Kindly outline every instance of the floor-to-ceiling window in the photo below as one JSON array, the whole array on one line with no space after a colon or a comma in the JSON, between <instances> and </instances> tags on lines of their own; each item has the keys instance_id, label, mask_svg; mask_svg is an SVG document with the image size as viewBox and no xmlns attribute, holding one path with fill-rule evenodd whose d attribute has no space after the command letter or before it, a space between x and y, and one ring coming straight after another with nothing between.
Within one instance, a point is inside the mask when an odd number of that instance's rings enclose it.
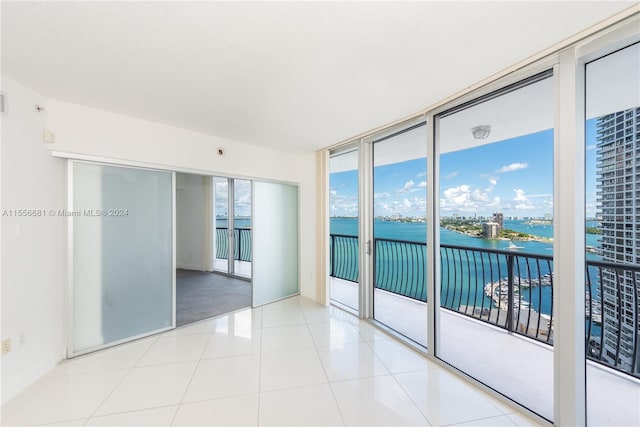
<instances>
[{"instance_id":1,"label":"floor-to-ceiling window","mask_svg":"<svg viewBox=\"0 0 640 427\"><path fill-rule=\"evenodd\" d=\"M586 265L585 307L587 348L587 420L589 425L639 425L640 421L640 96L640 45L638 43L586 64L586 125L585 129L586 215Z\"/></svg>"},{"instance_id":2,"label":"floor-to-ceiling window","mask_svg":"<svg viewBox=\"0 0 640 427\"><path fill-rule=\"evenodd\" d=\"M421 345L427 347L426 268L426 195L427 190L426 151L426 125L422 122L373 141L373 198L373 243L371 248L373 257L373 318Z\"/></svg>"},{"instance_id":3,"label":"floor-to-ceiling window","mask_svg":"<svg viewBox=\"0 0 640 427\"><path fill-rule=\"evenodd\" d=\"M229 236L228 232L229 212L229 187L227 178L219 177L213 177L214 197L215 236L214 234L215 244L215 250L214 271L229 272Z\"/></svg>"},{"instance_id":4,"label":"floor-to-ceiling window","mask_svg":"<svg viewBox=\"0 0 640 427\"><path fill-rule=\"evenodd\" d=\"M252 274L252 182L247 180L217 177L213 177L214 206L215 228L214 241L215 251L214 270L245 278L251 278Z\"/></svg>"},{"instance_id":5,"label":"floor-to-ceiling window","mask_svg":"<svg viewBox=\"0 0 640 427\"><path fill-rule=\"evenodd\" d=\"M233 179L233 242L234 246L233 271L235 275L246 278L251 278L252 244L252 184L250 180Z\"/></svg>"},{"instance_id":6,"label":"floor-to-ceiling window","mask_svg":"<svg viewBox=\"0 0 640 427\"><path fill-rule=\"evenodd\" d=\"M440 239L440 347L435 351L438 357L528 408L548 419L553 419L553 240L553 139L554 83L550 73L544 73L437 116L438 142L440 155L439 169Z\"/></svg>"},{"instance_id":7,"label":"floor-to-ceiling window","mask_svg":"<svg viewBox=\"0 0 640 427\"><path fill-rule=\"evenodd\" d=\"M384 149L393 156L403 152L394 143L396 126L361 137L360 148L373 153L371 165L360 165L362 188L360 212L372 211L371 227L360 227L363 252L370 252L371 264L361 284L372 304L360 313L427 347L430 354L545 419L564 425L581 425L586 417L589 425L636 425L640 422L638 369L640 364L640 268L637 200L640 196L640 151L635 141L640 138L640 60L637 18L592 35L472 91L407 120L428 117L430 133L414 142L417 149L429 148L423 180L410 179L411 165L385 158ZM416 205L403 195L416 191L424 183L423 198L429 201L422 242L401 238L400 227L421 222L402 211ZM432 298L420 300L407 294L416 289L406 285L424 272ZM411 246L424 245L426 257L415 266L401 264L416 255ZM586 89L586 150L583 154L581 121L585 111L582 99ZM428 305L414 313L407 301L416 305L426 302L436 305L434 310ZM582 155L586 157L586 184L582 179ZM392 236L381 236L385 226L395 227ZM398 302L395 313L391 308L391 298ZM581 204L584 187L585 209Z\"/></svg>"},{"instance_id":8,"label":"floor-to-ceiling window","mask_svg":"<svg viewBox=\"0 0 640 427\"><path fill-rule=\"evenodd\" d=\"M360 310L359 237L359 150L357 146L350 146L345 149L331 153L329 161L329 213L330 221L329 252L330 297L331 301L356 312Z\"/></svg>"}]
</instances>

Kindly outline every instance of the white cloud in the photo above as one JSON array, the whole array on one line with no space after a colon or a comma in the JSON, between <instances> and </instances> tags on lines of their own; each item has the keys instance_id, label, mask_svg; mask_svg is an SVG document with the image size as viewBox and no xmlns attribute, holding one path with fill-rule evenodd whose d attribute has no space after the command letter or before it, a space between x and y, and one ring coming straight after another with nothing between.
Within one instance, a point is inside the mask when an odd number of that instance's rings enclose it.
<instances>
[{"instance_id":1,"label":"white cloud","mask_svg":"<svg viewBox=\"0 0 640 427\"><path fill-rule=\"evenodd\" d=\"M426 188L427 186L427 182L425 181L421 181L417 186L417 187L422 188Z\"/></svg>"},{"instance_id":2,"label":"white cloud","mask_svg":"<svg viewBox=\"0 0 640 427\"><path fill-rule=\"evenodd\" d=\"M505 173L514 171L522 169L528 168L528 164L526 163L511 163L513 164L503 166L503 167L496 171L496 173Z\"/></svg>"},{"instance_id":3,"label":"white cloud","mask_svg":"<svg viewBox=\"0 0 640 427\"><path fill-rule=\"evenodd\" d=\"M440 205L442 210L447 211L482 212L488 209L494 208L499 206L501 200L499 196L492 196L493 185L483 189L479 188L474 189L469 185L459 185L461 186L451 187L443 191L443 196L440 200Z\"/></svg>"},{"instance_id":4,"label":"white cloud","mask_svg":"<svg viewBox=\"0 0 640 427\"><path fill-rule=\"evenodd\" d=\"M425 172L421 172L416 175L416 178L419 178L427 176L426 170Z\"/></svg>"},{"instance_id":5,"label":"white cloud","mask_svg":"<svg viewBox=\"0 0 640 427\"><path fill-rule=\"evenodd\" d=\"M592 145L587 145L586 148L587 151L595 150L596 149L596 145L594 144L590 144Z\"/></svg>"},{"instance_id":6,"label":"white cloud","mask_svg":"<svg viewBox=\"0 0 640 427\"><path fill-rule=\"evenodd\" d=\"M498 182L497 178L490 178L489 181L489 183L493 186L497 185L497 180Z\"/></svg>"},{"instance_id":7,"label":"white cloud","mask_svg":"<svg viewBox=\"0 0 640 427\"><path fill-rule=\"evenodd\" d=\"M516 194L513 200L516 201L528 201L526 194L525 196L525 191L522 189L513 189L513 190L515 193Z\"/></svg>"},{"instance_id":8,"label":"white cloud","mask_svg":"<svg viewBox=\"0 0 640 427\"><path fill-rule=\"evenodd\" d=\"M515 193L514 201L519 203L515 204L514 208L518 210L531 210L535 209L535 207L524 193L526 192L522 189L512 189Z\"/></svg>"},{"instance_id":9,"label":"white cloud","mask_svg":"<svg viewBox=\"0 0 640 427\"><path fill-rule=\"evenodd\" d=\"M410 189L414 187L415 184L413 180L408 180L410 181L407 181L402 189L398 190L400 193L409 191Z\"/></svg>"},{"instance_id":10,"label":"white cloud","mask_svg":"<svg viewBox=\"0 0 640 427\"><path fill-rule=\"evenodd\" d=\"M448 174L449 175L444 176L444 179L450 179L456 177L458 175L458 171L455 171Z\"/></svg>"}]
</instances>

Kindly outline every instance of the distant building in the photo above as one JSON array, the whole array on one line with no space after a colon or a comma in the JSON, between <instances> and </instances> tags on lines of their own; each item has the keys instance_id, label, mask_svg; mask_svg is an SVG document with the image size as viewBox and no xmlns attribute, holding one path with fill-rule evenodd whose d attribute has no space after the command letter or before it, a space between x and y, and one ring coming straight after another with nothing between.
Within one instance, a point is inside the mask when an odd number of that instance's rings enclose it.
<instances>
[{"instance_id":1,"label":"distant building","mask_svg":"<svg viewBox=\"0 0 640 427\"><path fill-rule=\"evenodd\" d=\"M482 224L483 228L483 237L493 239L493 238L497 238L499 234L499 224L495 222L486 222Z\"/></svg>"},{"instance_id":2,"label":"distant building","mask_svg":"<svg viewBox=\"0 0 640 427\"><path fill-rule=\"evenodd\" d=\"M545 213L544 215L544 219L548 221L554 220L553 219L553 215L550 213Z\"/></svg>"},{"instance_id":3,"label":"distant building","mask_svg":"<svg viewBox=\"0 0 640 427\"><path fill-rule=\"evenodd\" d=\"M602 228L602 244L601 254L603 261L640 265L640 181L640 108L634 108L599 117L597 121L597 142L598 210L596 217L601 218ZM602 277L603 342L602 347L604 361L634 373L640 372L640 291L640 277L640 273L628 272L617 280L615 272L609 269L603 269Z\"/></svg>"},{"instance_id":4,"label":"distant building","mask_svg":"<svg viewBox=\"0 0 640 427\"><path fill-rule=\"evenodd\" d=\"M493 215L493 222L497 223L499 225L500 231L503 227L503 222L504 218L503 213L499 212L494 212Z\"/></svg>"}]
</instances>

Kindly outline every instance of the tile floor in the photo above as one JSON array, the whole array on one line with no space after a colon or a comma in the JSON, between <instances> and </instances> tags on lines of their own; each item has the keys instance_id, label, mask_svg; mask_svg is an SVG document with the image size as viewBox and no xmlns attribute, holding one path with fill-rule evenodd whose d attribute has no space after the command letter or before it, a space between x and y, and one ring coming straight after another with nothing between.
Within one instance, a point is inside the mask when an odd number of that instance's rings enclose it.
<instances>
[{"instance_id":1,"label":"tile floor","mask_svg":"<svg viewBox=\"0 0 640 427\"><path fill-rule=\"evenodd\" d=\"M258 308L241 311L61 363L50 373L2 408L2 425L127 425L132 426L153 425L434 425L531 426L534 422L433 363L379 330L349 314L333 307L325 308L303 297L295 297Z\"/></svg>"}]
</instances>

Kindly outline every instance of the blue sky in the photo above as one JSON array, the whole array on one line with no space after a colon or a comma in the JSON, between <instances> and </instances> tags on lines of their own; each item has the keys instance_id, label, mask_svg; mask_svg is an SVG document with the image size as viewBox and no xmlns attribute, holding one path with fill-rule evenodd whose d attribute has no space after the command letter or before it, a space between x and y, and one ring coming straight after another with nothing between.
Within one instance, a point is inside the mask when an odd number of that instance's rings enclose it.
<instances>
[{"instance_id":1,"label":"blue sky","mask_svg":"<svg viewBox=\"0 0 640 427\"><path fill-rule=\"evenodd\" d=\"M503 212L505 216L536 217L552 214L553 198L553 132L549 130L464 150L442 154L440 161L440 207L442 216L450 216L456 213L461 216L488 216L497 211ZM426 216L426 162L425 158L377 167L374 171L374 215ZM330 212L332 216L356 216L358 207L357 192L357 171L330 174ZM595 216L595 119L587 123L586 169L587 173L587 216Z\"/></svg>"}]
</instances>

